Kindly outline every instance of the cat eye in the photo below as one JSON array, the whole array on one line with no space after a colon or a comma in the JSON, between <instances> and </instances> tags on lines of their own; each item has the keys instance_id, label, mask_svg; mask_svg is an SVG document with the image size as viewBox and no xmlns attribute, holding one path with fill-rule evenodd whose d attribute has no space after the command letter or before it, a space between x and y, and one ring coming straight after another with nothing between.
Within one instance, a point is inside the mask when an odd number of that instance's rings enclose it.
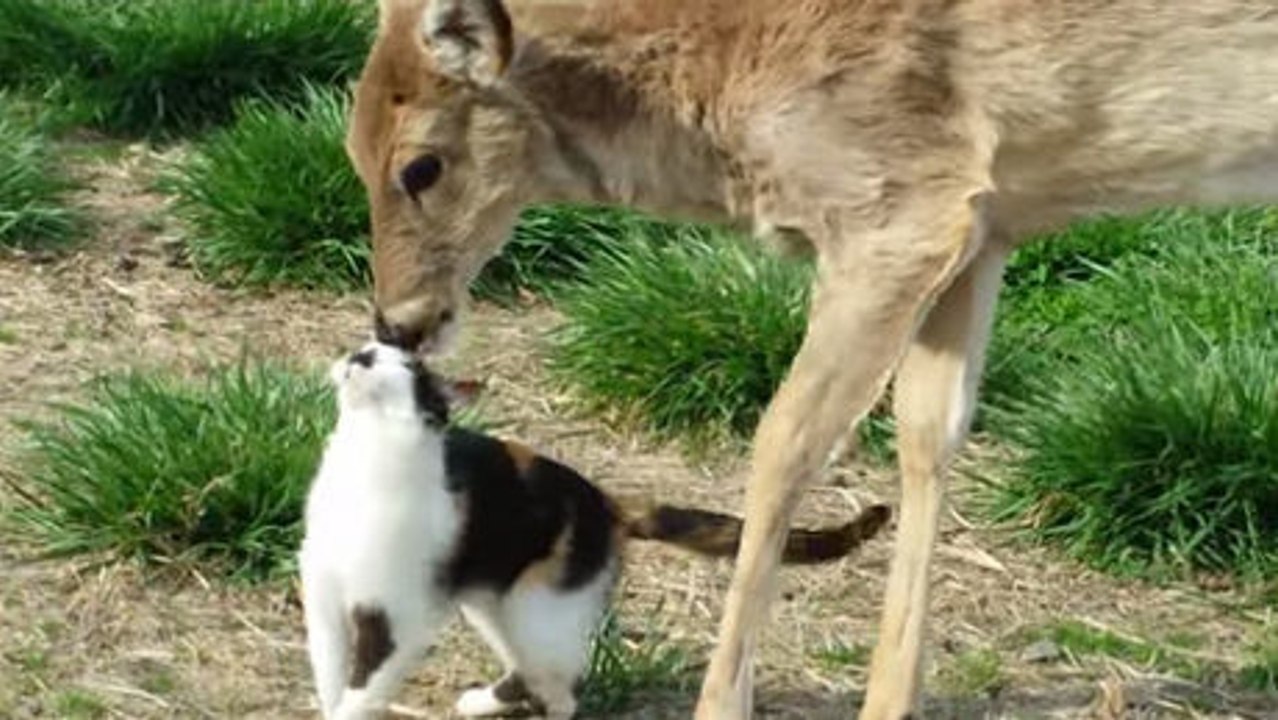
<instances>
[{"instance_id":1,"label":"cat eye","mask_svg":"<svg viewBox=\"0 0 1278 720\"><path fill-rule=\"evenodd\" d=\"M400 171L400 183L405 192L414 198L435 184L442 173L443 167L441 159L437 156L432 154L427 154L414 159Z\"/></svg>"}]
</instances>

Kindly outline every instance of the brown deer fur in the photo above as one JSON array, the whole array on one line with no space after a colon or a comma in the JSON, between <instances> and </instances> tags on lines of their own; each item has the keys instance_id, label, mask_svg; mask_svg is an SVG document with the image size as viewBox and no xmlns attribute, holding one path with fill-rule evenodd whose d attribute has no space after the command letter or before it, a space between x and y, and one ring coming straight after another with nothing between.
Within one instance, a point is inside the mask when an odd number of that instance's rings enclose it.
<instances>
[{"instance_id":1,"label":"brown deer fur","mask_svg":"<svg viewBox=\"0 0 1278 720\"><path fill-rule=\"evenodd\" d=\"M862 719L895 720L918 713L930 560L943 500L945 466L966 433L1005 255L1023 237L1087 214L1177 204L1278 201L1278 1L1258 0L589 0L382 0L380 30L357 90L347 148L369 192L373 219L376 301L385 333L407 345L438 339L460 308L467 284L504 242L520 209L530 202L568 200L625 204L667 214L724 220L808 246L817 253L819 269L806 340L757 431L746 503L747 524L719 636L697 709L698 720L735 720L750 715L752 651L766 617L787 522L799 496L851 424L863 416L895 372L902 488L899 530ZM442 159L443 172L431 187L410 195L397 178L408 163L428 152Z\"/></svg>"}]
</instances>

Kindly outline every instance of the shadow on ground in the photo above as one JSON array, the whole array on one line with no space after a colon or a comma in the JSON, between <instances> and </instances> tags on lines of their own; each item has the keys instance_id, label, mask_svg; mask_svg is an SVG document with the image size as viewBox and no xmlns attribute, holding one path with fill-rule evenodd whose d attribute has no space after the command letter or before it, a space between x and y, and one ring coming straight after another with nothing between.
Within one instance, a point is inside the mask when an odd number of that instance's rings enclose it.
<instances>
[{"instance_id":1,"label":"shadow on ground","mask_svg":"<svg viewBox=\"0 0 1278 720\"><path fill-rule=\"evenodd\" d=\"M985 698L931 696L926 700L925 717L931 720L1074 720L1085 718L1145 720L1195 717L1229 718L1239 720L1272 720L1278 717L1278 699L1255 694L1232 695L1191 683L1156 680L1088 684L1075 681L1048 692L1008 692ZM847 720L853 718L863 699L861 692L822 692L815 690L774 692L763 688L756 701L755 718L772 720ZM616 716L625 720L685 720L692 716L695 692L679 698L661 698L660 707L638 708Z\"/></svg>"}]
</instances>

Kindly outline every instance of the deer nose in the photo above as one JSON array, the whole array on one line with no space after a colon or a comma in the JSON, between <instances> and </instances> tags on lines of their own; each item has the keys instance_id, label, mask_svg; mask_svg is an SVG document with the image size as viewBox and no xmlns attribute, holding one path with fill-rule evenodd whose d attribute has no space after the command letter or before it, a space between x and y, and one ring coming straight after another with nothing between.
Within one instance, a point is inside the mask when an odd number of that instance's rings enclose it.
<instances>
[{"instance_id":1,"label":"deer nose","mask_svg":"<svg viewBox=\"0 0 1278 720\"><path fill-rule=\"evenodd\" d=\"M374 314L374 333L378 342L385 343L412 352L424 347L428 348L434 344L447 326L455 320L455 312L451 306L441 306L421 300L411 300L390 307L385 310L378 308Z\"/></svg>"}]
</instances>

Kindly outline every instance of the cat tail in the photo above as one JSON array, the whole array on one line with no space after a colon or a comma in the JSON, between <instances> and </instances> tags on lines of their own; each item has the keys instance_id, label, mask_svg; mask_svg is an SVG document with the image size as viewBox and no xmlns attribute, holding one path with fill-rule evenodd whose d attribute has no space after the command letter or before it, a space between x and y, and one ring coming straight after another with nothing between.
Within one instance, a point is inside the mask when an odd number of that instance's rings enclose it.
<instances>
[{"instance_id":1,"label":"cat tail","mask_svg":"<svg viewBox=\"0 0 1278 720\"><path fill-rule=\"evenodd\" d=\"M636 539L662 542L712 557L736 556L742 530L742 520L734 516L705 510L658 504L637 513L626 515L625 528L627 536ZM886 505L874 505L867 508L851 521L842 525L819 529L791 528L783 551L782 562L788 564L812 564L832 561L850 554L878 533L890 521L891 511Z\"/></svg>"}]
</instances>

